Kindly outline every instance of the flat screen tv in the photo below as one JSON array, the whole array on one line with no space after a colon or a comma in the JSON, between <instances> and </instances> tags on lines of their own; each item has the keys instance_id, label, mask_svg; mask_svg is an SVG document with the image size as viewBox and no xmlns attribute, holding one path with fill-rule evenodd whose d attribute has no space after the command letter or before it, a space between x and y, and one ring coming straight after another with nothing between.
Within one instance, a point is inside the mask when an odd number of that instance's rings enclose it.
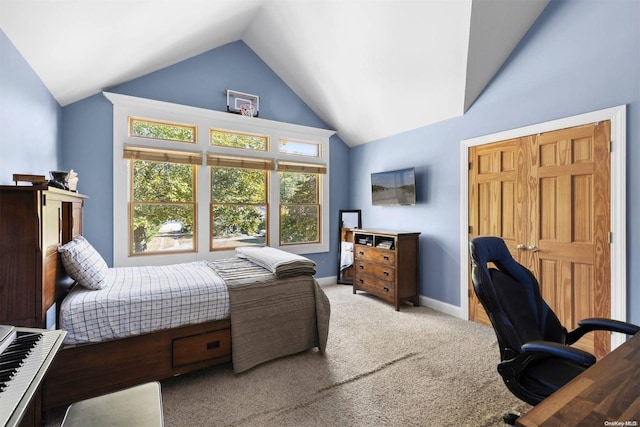
<instances>
[{"instance_id":1,"label":"flat screen tv","mask_svg":"<svg viewBox=\"0 0 640 427\"><path fill-rule=\"evenodd\" d=\"M371 173L372 203L375 206L389 206L412 205L416 205L416 195L415 172L415 168L408 168L404 169L384 172Z\"/></svg>"}]
</instances>

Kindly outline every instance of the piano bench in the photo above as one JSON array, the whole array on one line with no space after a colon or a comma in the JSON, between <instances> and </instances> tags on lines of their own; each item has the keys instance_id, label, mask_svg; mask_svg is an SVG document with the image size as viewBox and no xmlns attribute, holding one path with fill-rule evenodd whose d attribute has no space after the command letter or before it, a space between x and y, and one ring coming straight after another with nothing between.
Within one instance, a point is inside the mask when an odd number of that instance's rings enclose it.
<instances>
[{"instance_id":1,"label":"piano bench","mask_svg":"<svg viewBox=\"0 0 640 427\"><path fill-rule=\"evenodd\" d=\"M157 381L145 384L74 403L69 406L60 427L112 426L163 427L162 399L160 385Z\"/></svg>"}]
</instances>

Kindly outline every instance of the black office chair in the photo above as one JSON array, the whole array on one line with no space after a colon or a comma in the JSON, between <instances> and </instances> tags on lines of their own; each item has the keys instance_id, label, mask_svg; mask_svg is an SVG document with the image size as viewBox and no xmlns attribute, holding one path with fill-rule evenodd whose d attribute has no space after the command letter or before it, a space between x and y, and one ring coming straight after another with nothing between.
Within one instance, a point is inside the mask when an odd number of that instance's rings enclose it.
<instances>
[{"instance_id":1,"label":"black office chair","mask_svg":"<svg viewBox=\"0 0 640 427\"><path fill-rule=\"evenodd\" d=\"M538 282L531 272L513 259L503 240L496 237L478 237L471 240L469 244L472 266L472 280L475 293L488 315L496 334L500 350L500 362L497 368L509 390L518 398L532 405L537 404L597 361L592 354L570 346L587 333L596 330L613 331L631 335L639 331L640 327L632 324L608 319L586 319L578 322L579 327L570 332L565 329L541 296ZM519 413L510 413L503 418L506 423L513 424ZM490 268L487 264L492 262L497 268Z\"/></svg>"}]
</instances>

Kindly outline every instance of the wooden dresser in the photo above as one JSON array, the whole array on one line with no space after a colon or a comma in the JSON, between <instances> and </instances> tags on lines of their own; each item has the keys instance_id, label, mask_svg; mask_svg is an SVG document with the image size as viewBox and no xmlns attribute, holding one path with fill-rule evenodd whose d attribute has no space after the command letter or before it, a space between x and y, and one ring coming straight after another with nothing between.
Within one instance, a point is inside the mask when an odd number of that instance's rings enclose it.
<instances>
[{"instance_id":1,"label":"wooden dresser","mask_svg":"<svg viewBox=\"0 0 640 427\"><path fill-rule=\"evenodd\" d=\"M56 327L56 308L54 304L58 282L71 280L64 276L64 269L56 266L61 262L57 252L58 246L72 240L74 236L82 234L83 208L86 196L76 193L51 187L21 186L0 186L0 324L40 328Z\"/></svg>"},{"instance_id":2,"label":"wooden dresser","mask_svg":"<svg viewBox=\"0 0 640 427\"><path fill-rule=\"evenodd\" d=\"M357 290L365 291L393 304L398 312L401 304L410 300L414 306L419 306L419 276L418 272L419 232L402 232L383 230L371 230L362 229L353 231L354 251L354 270L353 291L355 295Z\"/></svg>"}]
</instances>

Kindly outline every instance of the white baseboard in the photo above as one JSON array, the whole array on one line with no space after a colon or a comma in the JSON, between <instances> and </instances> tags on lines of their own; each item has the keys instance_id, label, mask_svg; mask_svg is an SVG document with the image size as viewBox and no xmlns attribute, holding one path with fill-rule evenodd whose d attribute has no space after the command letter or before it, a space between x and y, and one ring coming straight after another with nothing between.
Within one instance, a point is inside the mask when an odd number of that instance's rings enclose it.
<instances>
[{"instance_id":1,"label":"white baseboard","mask_svg":"<svg viewBox=\"0 0 640 427\"><path fill-rule=\"evenodd\" d=\"M461 307L456 306L430 298L421 295L419 298L420 302L420 305L427 307L452 316L466 320L466 316L462 316L462 311ZM328 276L330 277L315 278L319 285L323 286L326 285L333 285L337 283L337 276Z\"/></svg>"},{"instance_id":2,"label":"white baseboard","mask_svg":"<svg viewBox=\"0 0 640 427\"><path fill-rule=\"evenodd\" d=\"M316 281L317 281L319 285L323 286L324 285L332 285L337 284L337 276L328 276L330 277L317 278L316 276Z\"/></svg>"},{"instance_id":3,"label":"white baseboard","mask_svg":"<svg viewBox=\"0 0 640 427\"><path fill-rule=\"evenodd\" d=\"M452 316L462 319L466 319L463 315L461 307L456 306L437 300L427 297L421 295L419 298L421 305Z\"/></svg>"}]
</instances>

